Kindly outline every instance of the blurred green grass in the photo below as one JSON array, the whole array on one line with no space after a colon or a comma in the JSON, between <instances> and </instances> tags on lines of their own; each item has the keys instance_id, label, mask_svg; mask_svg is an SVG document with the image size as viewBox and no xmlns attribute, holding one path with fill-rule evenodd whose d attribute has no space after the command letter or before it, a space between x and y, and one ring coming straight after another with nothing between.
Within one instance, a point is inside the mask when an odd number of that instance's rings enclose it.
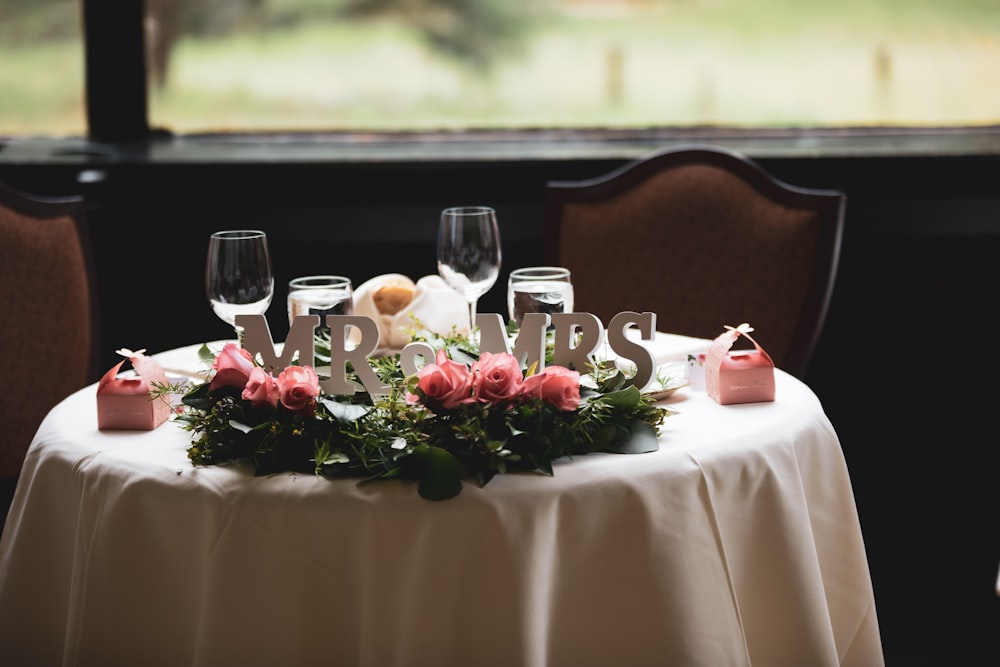
<instances>
[{"instance_id":1,"label":"blurred green grass","mask_svg":"<svg viewBox=\"0 0 1000 667\"><path fill-rule=\"evenodd\" d=\"M286 28L180 41L174 52L167 87L151 92L151 122L181 132L220 130L345 129L359 130L524 127L634 127L675 125L780 126L871 125L972 125L1000 123L1000 2L983 0L936 2L928 0L843 0L835 5L797 0L676 0L672 2L574 2L571 13L551 18L528 35L521 53L506 57L487 73L477 72L428 49L417 33L401 24L378 19L349 24L323 20ZM83 133L82 45L78 37L58 40L0 40L0 135ZM621 11L626 4L640 14Z\"/></svg>"}]
</instances>

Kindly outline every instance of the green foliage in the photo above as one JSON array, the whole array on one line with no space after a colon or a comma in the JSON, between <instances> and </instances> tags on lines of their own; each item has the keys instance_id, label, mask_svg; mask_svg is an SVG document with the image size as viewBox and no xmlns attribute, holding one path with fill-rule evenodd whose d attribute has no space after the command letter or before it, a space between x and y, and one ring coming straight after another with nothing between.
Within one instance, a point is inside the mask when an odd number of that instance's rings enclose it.
<instances>
[{"instance_id":1,"label":"green foliage","mask_svg":"<svg viewBox=\"0 0 1000 667\"><path fill-rule=\"evenodd\" d=\"M237 460L251 460L258 476L283 471L313 472L322 476L373 479L399 478L417 480L420 496L432 500L448 499L460 493L463 479L470 478L485 486L495 475L521 471L552 475L552 461L599 451L637 454L656 450L661 421L674 413L634 387L620 370L595 366L581 380L579 408L571 412L561 411L536 397L508 404L474 403L436 414L419 402L407 401L407 393L415 394L417 377L404 377L395 354L371 360L377 376L392 387L388 396L378 397L361 392L352 396L320 396L313 416L296 415L283 407L259 409L240 397L240 390L229 386L210 391L208 381L194 386L182 399L185 410L175 418L194 435L187 454L195 465L216 465ZM423 332L415 336L447 351L452 359L476 360L479 352L466 338L453 334L443 337Z\"/></svg>"},{"instance_id":2,"label":"green foliage","mask_svg":"<svg viewBox=\"0 0 1000 667\"><path fill-rule=\"evenodd\" d=\"M417 28L431 49L454 59L458 62L480 70L489 69L500 57L518 53L522 46L522 38L529 32L545 3L528 0L346 0L342 10L344 17L371 17L383 15L401 16Z\"/></svg>"},{"instance_id":3,"label":"green foliage","mask_svg":"<svg viewBox=\"0 0 1000 667\"><path fill-rule=\"evenodd\" d=\"M403 130L698 127L706 124L744 128L878 125L971 126L996 123L997 111L990 85L1000 34L1000 4L995 0L846 0L838 4L794 0L724 0L709 2L583 3L416 0L234 0L206 3L178 0L144 0L162 14L163 53L150 58L151 122L175 132L320 130L373 132ZM83 47L77 0L0 0L0 135L77 136L85 132ZM890 72L892 81L877 83L878 72Z\"/></svg>"},{"instance_id":4,"label":"green foliage","mask_svg":"<svg viewBox=\"0 0 1000 667\"><path fill-rule=\"evenodd\" d=\"M41 43L57 42L75 38L81 33L79 13L79 4L77 0L0 0L0 43L9 46L37 45Z\"/></svg>"}]
</instances>

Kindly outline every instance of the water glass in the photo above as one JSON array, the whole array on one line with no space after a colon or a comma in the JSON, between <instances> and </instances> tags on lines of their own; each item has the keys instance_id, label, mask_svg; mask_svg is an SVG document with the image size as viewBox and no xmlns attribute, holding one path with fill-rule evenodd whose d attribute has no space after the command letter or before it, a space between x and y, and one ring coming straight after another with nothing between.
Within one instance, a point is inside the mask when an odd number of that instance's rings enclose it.
<instances>
[{"instance_id":1,"label":"water glass","mask_svg":"<svg viewBox=\"0 0 1000 667\"><path fill-rule=\"evenodd\" d=\"M520 268L513 271L509 275L507 294L508 312L510 317L519 327L526 313L546 313L551 314L573 312L574 302L574 293L569 270L562 267L546 266Z\"/></svg>"},{"instance_id":2,"label":"water glass","mask_svg":"<svg viewBox=\"0 0 1000 667\"><path fill-rule=\"evenodd\" d=\"M287 301L289 323L291 326L296 316L314 314L320 316L320 331L330 331L326 324L326 315L353 315L353 287L350 278L337 275L314 275L295 278L290 280Z\"/></svg>"}]
</instances>

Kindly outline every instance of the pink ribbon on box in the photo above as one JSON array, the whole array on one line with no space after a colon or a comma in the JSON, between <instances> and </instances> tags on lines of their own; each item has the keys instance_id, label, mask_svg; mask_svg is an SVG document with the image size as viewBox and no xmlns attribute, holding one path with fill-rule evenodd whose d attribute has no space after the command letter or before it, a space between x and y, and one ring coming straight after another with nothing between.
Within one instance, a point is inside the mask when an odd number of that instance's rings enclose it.
<instances>
[{"instance_id":1,"label":"pink ribbon on box","mask_svg":"<svg viewBox=\"0 0 1000 667\"><path fill-rule=\"evenodd\" d=\"M98 429L152 430L167 420L171 413L169 398L165 393L154 397L152 393L154 386L167 387L169 383L166 373L155 360L144 354L145 349L134 352L126 348L115 351L126 358L110 369L100 380L97 387ZM130 361L137 377L119 377L119 373L126 360Z\"/></svg>"}]
</instances>

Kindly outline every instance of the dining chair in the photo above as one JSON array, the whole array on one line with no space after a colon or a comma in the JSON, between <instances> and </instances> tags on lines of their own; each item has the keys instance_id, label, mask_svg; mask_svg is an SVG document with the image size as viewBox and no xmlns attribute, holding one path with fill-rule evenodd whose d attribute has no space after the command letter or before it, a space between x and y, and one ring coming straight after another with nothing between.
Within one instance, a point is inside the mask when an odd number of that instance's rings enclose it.
<instances>
[{"instance_id":1,"label":"dining chair","mask_svg":"<svg viewBox=\"0 0 1000 667\"><path fill-rule=\"evenodd\" d=\"M98 333L96 282L84 201L80 196L51 197L31 194L0 183L0 346L6 378L0 393L0 425L0 480L15 481L35 432L48 411L65 396L97 379Z\"/></svg>"},{"instance_id":2,"label":"dining chair","mask_svg":"<svg viewBox=\"0 0 1000 667\"><path fill-rule=\"evenodd\" d=\"M545 185L545 255L548 263L571 269L576 311L596 314L606 325L614 314L626 310L657 313L657 330L712 339L731 326L747 322L755 329L754 337L782 370L803 379L824 324L838 268L847 195L839 191L796 187L775 178L746 156L716 146L686 144L639 157L610 172L588 180L548 181Z\"/></svg>"}]
</instances>

